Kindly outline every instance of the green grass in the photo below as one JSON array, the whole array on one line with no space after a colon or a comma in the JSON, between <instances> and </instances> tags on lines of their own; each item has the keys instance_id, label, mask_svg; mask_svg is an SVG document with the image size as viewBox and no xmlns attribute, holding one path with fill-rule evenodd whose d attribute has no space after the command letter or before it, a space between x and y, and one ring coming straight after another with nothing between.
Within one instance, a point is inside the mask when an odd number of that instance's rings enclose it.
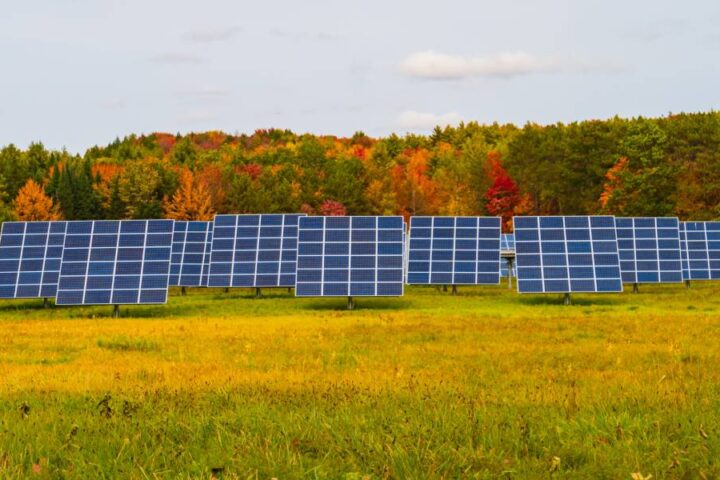
<instances>
[{"instance_id":1,"label":"green grass","mask_svg":"<svg viewBox=\"0 0 720 480\"><path fill-rule=\"evenodd\" d=\"M409 288L404 298L358 299L357 311L345 311L345 299L297 299L283 290L266 290L264 298L254 300L250 291L191 290L185 298L174 292L167 306L122 307L122 318L112 319L112 307L42 308L42 301L2 302L0 312L0 478L468 478L692 478L720 478L720 284L696 283L688 291L682 286L641 286L640 294L578 295L567 308L558 295L520 296L503 287L461 288L458 297L429 288Z\"/></svg>"}]
</instances>

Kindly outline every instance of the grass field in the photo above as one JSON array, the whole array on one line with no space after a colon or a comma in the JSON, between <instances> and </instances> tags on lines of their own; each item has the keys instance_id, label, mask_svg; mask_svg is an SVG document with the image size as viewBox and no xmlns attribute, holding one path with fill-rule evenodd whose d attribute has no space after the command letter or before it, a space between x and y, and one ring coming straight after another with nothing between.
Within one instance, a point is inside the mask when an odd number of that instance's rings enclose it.
<instances>
[{"instance_id":1,"label":"grass field","mask_svg":"<svg viewBox=\"0 0 720 480\"><path fill-rule=\"evenodd\" d=\"M519 296L503 287L461 288L457 298L430 288L409 288L404 298L359 300L357 310L348 312L343 299L296 299L284 291L267 291L264 299L252 299L249 291L192 290L185 298L174 292L167 306L123 308L121 319L112 319L110 307L42 309L40 300L0 303L0 478L415 478L720 478L720 283L697 283L688 291L682 286L642 286L640 294L574 296L574 305L564 308L558 296Z\"/></svg>"}]
</instances>

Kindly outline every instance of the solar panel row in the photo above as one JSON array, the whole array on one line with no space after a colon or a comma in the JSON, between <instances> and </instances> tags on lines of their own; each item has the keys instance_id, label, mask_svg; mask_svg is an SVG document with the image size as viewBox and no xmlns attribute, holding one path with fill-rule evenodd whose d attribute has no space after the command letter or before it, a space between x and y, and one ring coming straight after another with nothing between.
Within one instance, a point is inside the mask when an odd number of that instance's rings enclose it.
<instances>
[{"instance_id":1,"label":"solar panel row","mask_svg":"<svg viewBox=\"0 0 720 480\"><path fill-rule=\"evenodd\" d=\"M711 280L720 279L720 222L681 222L680 227L680 242L682 246L682 257L683 279L688 280Z\"/></svg>"},{"instance_id":2,"label":"solar panel row","mask_svg":"<svg viewBox=\"0 0 720 480\"><path fill-rule=\"evenodd\" d=\"M175 221L174 224L169 282L169 286L178 286L193 287L206 286L210 264L210 256L212 237L212 221Z\"/></svg>"},{"instance_id":3,"label":"solar panel row","mask_svg":"<svg viewBox=\"0 0 720 480\"><path fill-rule=\"evenodd\" d=\"M300 217L299 225L296 296L401 296L403 292L403 217L356 216L352 217Z\"/></svg>"},{"instance_id":4,"label":"solar panel row","mask_svg":"<svg viewBox=\"0 0 720 480\"><path fill-rule=\"evenodd\" d=\"M598 216L594 217L582 216L548 217L527 216L514 218L514 226L516 245L517 284L519 293L531 293L610 292L622 292L622 287L614 216Z\"/></svg>"},{"instance_id":5,"label":"solar panel row","mask_svg":"<svg viewBox=\"0 0 720 480\"><path fill-rule=\"evenodd\" d=\"M407 280L408 284L438 284L453 285L498 284L500 280L500 249L501 219L497 217L411 217L410 222L410 242Z\"/></svg>"},{"instance_id":6,"label":"solar panel row","mask_svg":"<svg viewBox=\"0 0 720 480\"><path fill-rule=\"evenodd\" d=\"M677 283L682 282L682 272L679 227L679 223L677 218L634 217L636 218L616 218L616 228L622 278L624 283Z\"/></svg>"},{"instance_id":7,"label":"solar panel row","mask_svg":"<svg viewBox=\"0 0 720 480\"><path fill-rule=\"evenodd\" d=\"M100 304L166 303L167 299L173 227L173 220L126 220L120 221L103 220L99 221L68 221L57 294L57 305Z\"/></svg>"},{"instance_id":8,"label":"solar panel row","mask_svg":"<svg viewBox=\"0 0 720 480\"><path fill-rule=\"evenodd\" d=\"M0 234L0 298L32 298L55 297L56 293L64 242L66 222L3 222Z\"/></svg>"},{"instance_id":9,"label":"solar panel row","mask_svg":"<svg viewBox=\"0 0 720 480\"><path fill-rule=\"evenodd\" d=\"M298 221L305 214L267 214L263 215L216 215L214 222L211 258L208 286L217 287L294 287L297 264Z\"/></svg>"}]
</instances>

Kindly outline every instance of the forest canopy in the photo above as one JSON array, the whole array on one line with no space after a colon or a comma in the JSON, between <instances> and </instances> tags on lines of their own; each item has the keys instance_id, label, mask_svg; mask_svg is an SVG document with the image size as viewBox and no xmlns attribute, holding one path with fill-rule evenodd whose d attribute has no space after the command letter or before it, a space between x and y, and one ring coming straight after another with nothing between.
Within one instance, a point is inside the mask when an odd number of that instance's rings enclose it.
<instances>
[{"instance_id":1,"label":"forest canopy","mask_svg":"<svg viewBox=\"0 0 720 480\"><path fill-rule=\"evenodd\" d=\"M430 136L413 135L372 138L360 132L348 138L293 133L287 130L259 130L249 135L232 135L215 131L183 135L163 133L124 137L104 146L94 146L81 155L48 150L39 142L23 150L11 144L0 149L0 220L162 218L210 220L217 213L301 212L326 215L500 215L509 229L513 214L571 215L578 214L612 214L620 216L677 216L684 220L706 220L720 217L720 113L709 112L650 118L595 120L567 124L483 125L473 122L436 129Z\"/></svg>"}]
</instances>

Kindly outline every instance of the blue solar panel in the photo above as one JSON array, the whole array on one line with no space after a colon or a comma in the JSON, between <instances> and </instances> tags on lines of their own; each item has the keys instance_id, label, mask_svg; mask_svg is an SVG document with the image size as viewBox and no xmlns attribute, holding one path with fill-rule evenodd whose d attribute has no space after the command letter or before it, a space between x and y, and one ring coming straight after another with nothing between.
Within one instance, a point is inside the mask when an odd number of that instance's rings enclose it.
<instances>
[{"instance_id":1,"label":"blue solar panel","mask_svg":"<svg viewBox=\"0 0 720 480\"><path fill-rule=\"evenodd\" d=\"M501 219L497 217L412 217L410 220L408 273L407 284L443 284L448 285L471 284L498 284L500 280L500 251Z\"/></svg>"},{"instance_id":2,"label":"blue solar panel","mask_svg":"<svg viewBox=\"0 0 720 480\"><path fill-rule=\"evenodd\" d=\"M60 265L65 234L66 221L56 222L3 222L0 234L0 298L47 298L56 296Z\"/></svg>"},{"instance_id":3,"label":"blue solar panel","mask_svg":"<svg viewBox=\"0 0 720 480\"><path fill-rule=\"evenodd\" d=\"M262 214L260 215L217 215L214 222L212 250L208 285L212 287L293 287L295 283L297 254L298 220L305 214Z\"/></svg>"},{"instance_id":4,"label":"blue solar panel","mask_svg":"<svg viewBox=\"0 0 720 480\"><path fill-rule=\"evenodd\" d=\"M519 293L538 293L605 292L621 292L623 288L621 278L614 216L599 216L537 217L514 217L514 227L516 243L516 270Z\"/></svg>"},{"instance_id":5,"label":"blue solar panel","mask_svg":"<svg viewBox=\"0 0 720 480\"><path fill-rule=\"evenodd\" d=\"M209 275L211 258L212 246L212 241L214 226L214 222L209 222L208 231L205 248L204 260L201 283L201 285L207 287L209 282Z\"/></svg>"},{"instance_id":6,"label":"blue solar panel","mask_svg":"<svg viewBox=\"0 0 720 480\"><path fill-rule=\"evenodd\" d=\"M720 222L682 222L680 230L683 267L683 279L688 280L711 280L720 279Z\"/></svg>"},{"instance_id":7,"label":"blue solar panel","mask_svg":"<svg viewBox=\"0 0 720 480\"><path fill-rule=\"evenodd\" d=\"M212 222L206 221L175 221L174 225L172 251L170 270L169 285L174 286L197 287L207 285L207 271L208 267L206 253L208 243L208 238L211 234Z\"/></svg>"},{"instance_id":8,"label":"blue solar panel","mask_svg":"<svg viewBox=\"0 0 720 480\"><path fill-rule=\"evenodd\" d=\"M629 218L616 218L616 228L622 278L624 283L679 283L683 281L682 272L679 227L678 218L650 217L631 217Z\"/></svg>"},{"instance_id":9,"label":"blue solar panel","mask_svg":"<svg viewBox=\"0 0 720 480\"><path fill-rule=\"evenodd\" d=\"M74 221L68 222L61 266L57 298L57 305L103 304L149 304L166 303L168 288L173 226L173 220L98 220L94 221Z\"/></svg>"},{"instance_id":10,"label":"blue solar panel","mask_svg":"<svg viewBox=\"0 0 720 480\"><path fill-rule=\"evenodd\" d=\"M509 234L501 234L501 251L514 252L515 250L515 235L511 233Z\"/></svg>"},{"instance_id":11,"label":"blue solar panel","mask_svg":"<svg viewBox=\"0 0 720 480\"><path fill-rule=\"evenodd\" d=\"M356 217L308 217L299 219L298 264L296 288L296 296L403 296L403 217L384 217L360 216Z\"/></svg>"}]
</instances>

